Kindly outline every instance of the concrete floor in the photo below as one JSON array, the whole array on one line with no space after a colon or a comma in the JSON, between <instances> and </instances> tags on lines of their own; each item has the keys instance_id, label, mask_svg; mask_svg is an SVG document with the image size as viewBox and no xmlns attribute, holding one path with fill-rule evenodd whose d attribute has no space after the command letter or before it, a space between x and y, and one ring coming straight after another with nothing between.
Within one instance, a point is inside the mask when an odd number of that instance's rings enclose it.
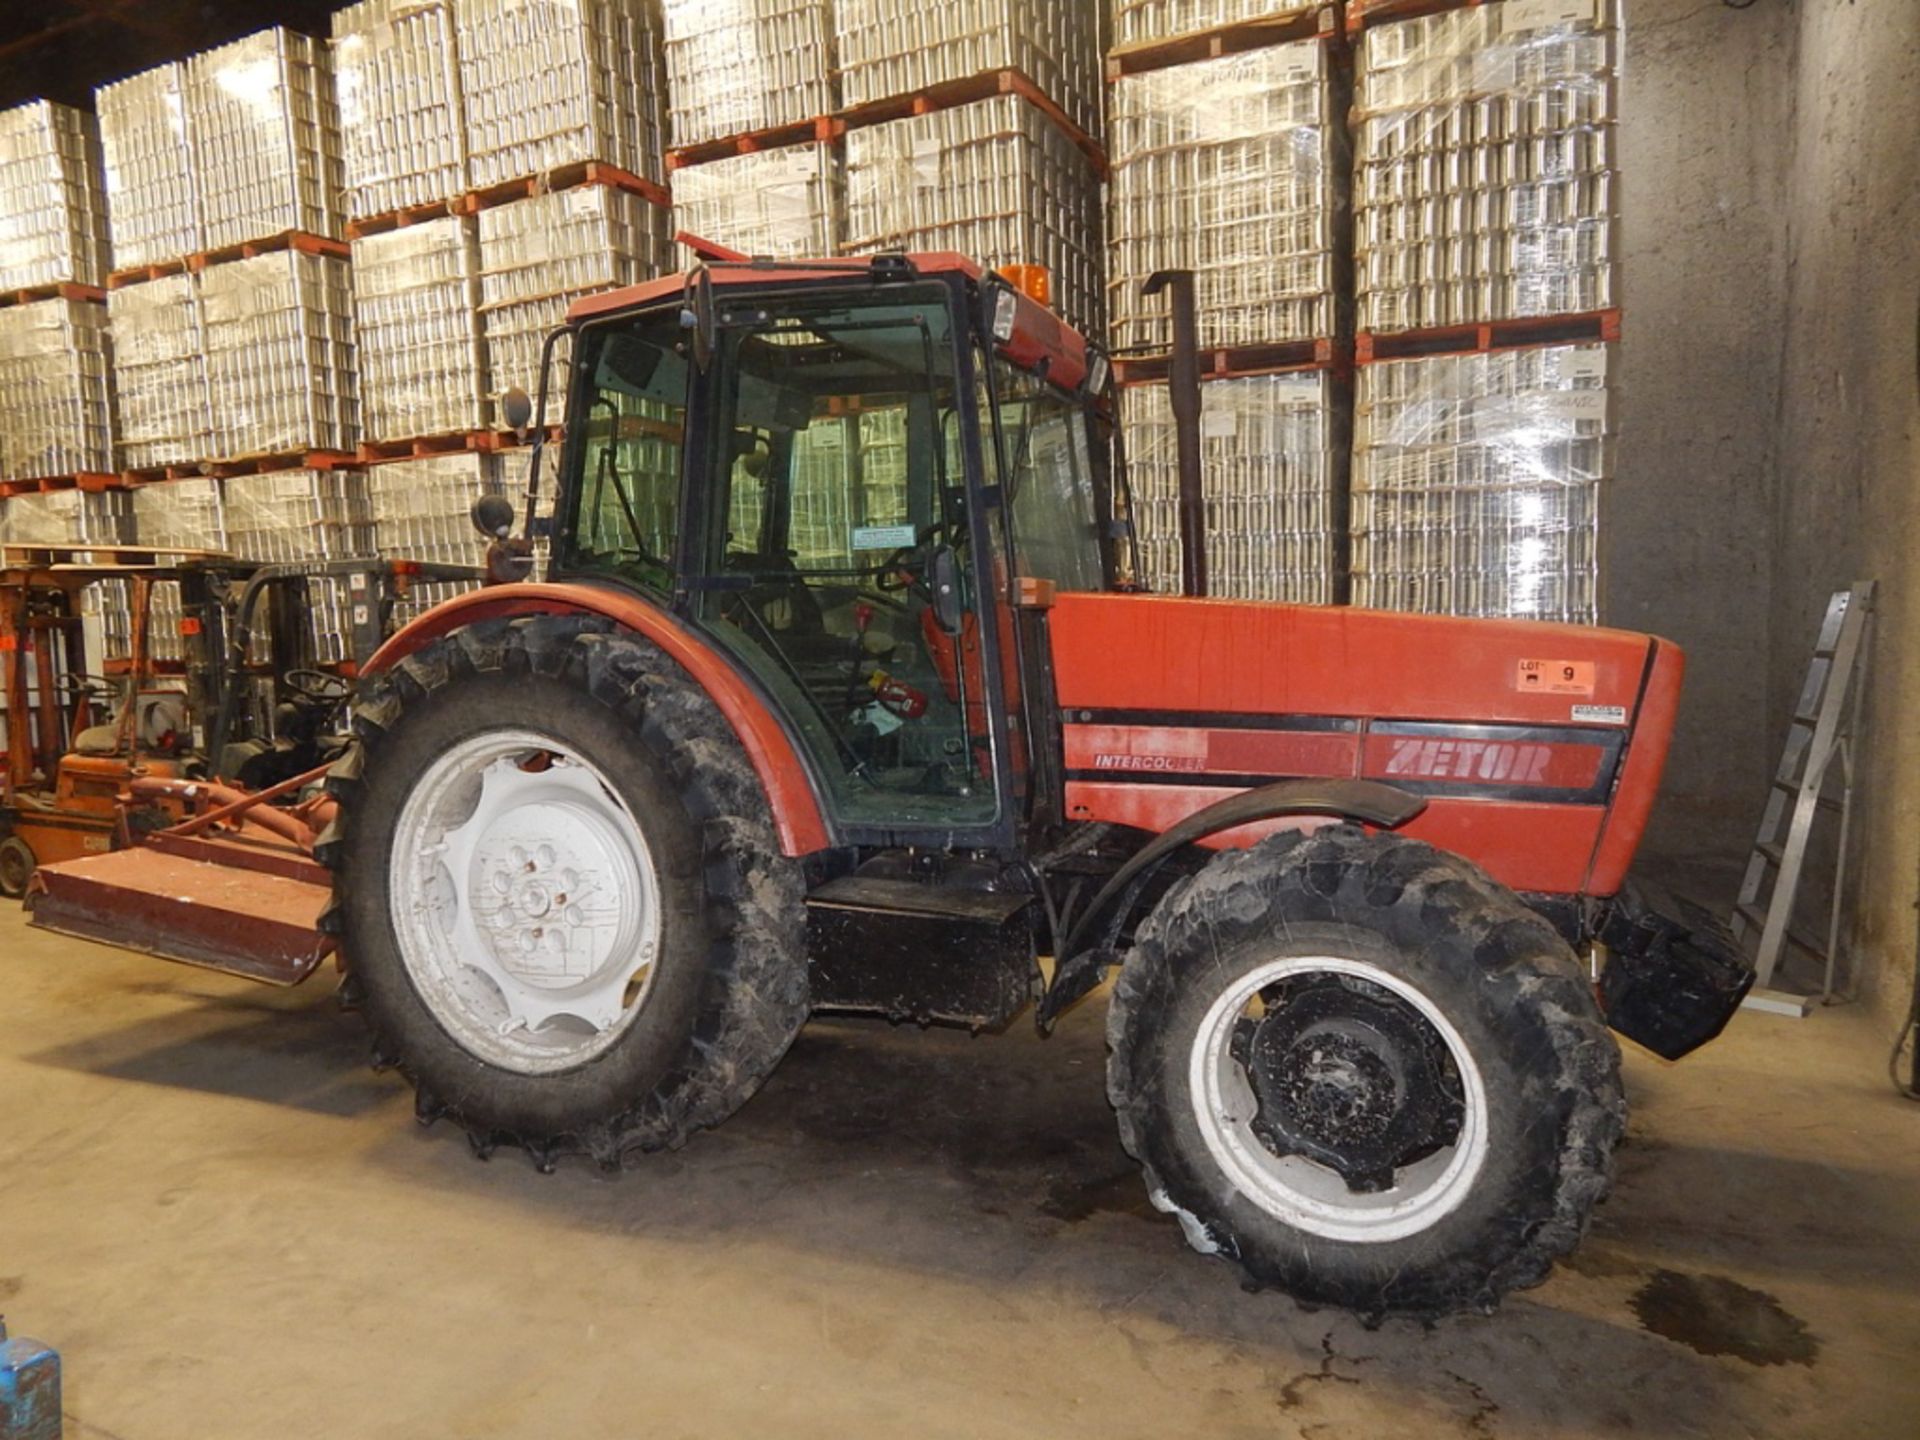
<instances>
[{"instance_id":1,"label":"concrete floor","mask_svg":"<svg viewBox=\"0 0 1920 1440\"><path fill-rule=\"evenodd\" d=\"M1102 1092L1101 1009L1084 1005L1045 1043L1024 1026L992 1039L852 1023L813 1026L760 1097L727 1127L613 1182L581 1167L543 1178L515 1156L477 1165L455 1132L418 1129L401 1082L368 1072L358 1019L336 1013L325 985L284 993L28 931L10 910L0 916L6 1002L0 1013L0 1303L15 1326L64 1352L69 1436L121 1440L543 1436L1230 1437L1636 1435L1910 1437L1920 1426L1920 1111L1887 1088L1879 1032L1864 1013L1835 1011L1799 1025L1749 1014L1711 1050L1678 1067L1629 1058L1635 1117L1616 1192L1575 1262L1492 1317L1364 1330L1348 1318L1241 1291L1226 1266L1190 1254L1118 1149Z\"/></svg>"}]
</instances>

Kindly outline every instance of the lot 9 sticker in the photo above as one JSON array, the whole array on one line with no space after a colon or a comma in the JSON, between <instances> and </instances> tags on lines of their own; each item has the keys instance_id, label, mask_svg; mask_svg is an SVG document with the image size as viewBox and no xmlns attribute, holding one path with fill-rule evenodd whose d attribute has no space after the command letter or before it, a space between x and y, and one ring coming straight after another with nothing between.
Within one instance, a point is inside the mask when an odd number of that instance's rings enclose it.
<instances>
[{"instance_id":1,"label":"lot 9 sticker","mask_svg":"<svg viewBox=\"0 0 1920 1440\"><path fill-rule=\"evenodd\" d=\"M1518 660L1515 687L1521 692L1590 696L1595 692L1596 668L1594 662L1584 661L1535 659Z\"/></svg>"}]
</instances>

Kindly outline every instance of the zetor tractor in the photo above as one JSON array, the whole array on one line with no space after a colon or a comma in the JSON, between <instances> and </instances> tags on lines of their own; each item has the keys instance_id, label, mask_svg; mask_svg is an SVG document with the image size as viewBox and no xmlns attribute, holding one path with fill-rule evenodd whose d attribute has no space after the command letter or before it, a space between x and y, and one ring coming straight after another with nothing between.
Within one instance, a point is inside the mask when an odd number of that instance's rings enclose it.
<instances>
[{"instance_id":1,"label":"zetor tractor","mask_svg":"<svg viewBox=\"0 0 1920 1440\"><path fill-rule=\"evenodd\" d=\"M1622 631L1136 594L1105 359L1019 290L952 253L777 264L712 253L695 271L577 302L566 326L565 439L548 523L534 454L520 533L506 501L476 505L497 581L416 618L366 666L352 712L356 743L327 782L338 813L314 851L334 882L319 928L332 937L379 1062L410 1078L421 1118L456 1121L479 1153L519 1145L545 1170L573 1152L612 1168L726 1119L763 1083L812 1012L859 1012L994 1030L1036 1001L1042 1029L1115 970L1107 1092L1155 1206L1257 1283L1373 1316L1487 1307L1574 1247L1608 1182L1625 1110L1612 1027L1671 1057L1717 1034L1750 978L1712 923L1656 915L1625 884L1666 756L1683 664L1671 643ZM541 534L551 541L547 582L519 583Z\"/></svg>"}]
</instances>

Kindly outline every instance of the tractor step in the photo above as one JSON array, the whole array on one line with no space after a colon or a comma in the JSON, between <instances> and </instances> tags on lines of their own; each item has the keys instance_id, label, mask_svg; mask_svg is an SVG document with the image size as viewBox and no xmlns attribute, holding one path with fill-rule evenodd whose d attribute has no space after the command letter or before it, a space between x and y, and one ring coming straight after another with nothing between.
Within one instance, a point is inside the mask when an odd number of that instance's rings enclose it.
<instances>
[{"instance_id":1,"label":"tractor step","mask_svg":"<svg viewBox=\"0 0 1920 1440\"><path fill-rule=\"evenodd\" d=\"M1032 999L1035 968L1030 894L858 874L828 882L808 895L808 940L813 1001L816 1009L880 1014L894 1020L958 1024L977 1029L996 1028L1014 1017Z\"/></svg>"},{"instance_id":2,"label":"tractor step","mask_svg":"<svg viewBox=\"0 0 1920 1440\"><path fill-rule=\"evenodd\" d=\"M304 981L334 946L316 927L331 893L313 862L255 844L204 840L178 850L144 846L39 867L29 885L26 902L32 926L282 986Z\"/></svg>"}]
</instances>

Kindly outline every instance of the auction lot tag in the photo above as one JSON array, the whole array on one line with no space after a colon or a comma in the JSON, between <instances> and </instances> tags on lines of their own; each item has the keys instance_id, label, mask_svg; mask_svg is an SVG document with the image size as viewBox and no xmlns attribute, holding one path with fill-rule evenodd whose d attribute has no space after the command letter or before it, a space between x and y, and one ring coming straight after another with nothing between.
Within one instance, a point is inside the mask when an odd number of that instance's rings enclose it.
<instances>
[{"instance_id":1,"label":"auction lot tag","mask_svg":"<svg viewBox=\"0 0 1920 1440\"><path fill-rule=\"evenodd\" d=\"M1596 666L1590 661L1523 659L1518 662L1515 686L1521 692L1590 696L1595 692Z\"/></svg>"}]
</instances>

